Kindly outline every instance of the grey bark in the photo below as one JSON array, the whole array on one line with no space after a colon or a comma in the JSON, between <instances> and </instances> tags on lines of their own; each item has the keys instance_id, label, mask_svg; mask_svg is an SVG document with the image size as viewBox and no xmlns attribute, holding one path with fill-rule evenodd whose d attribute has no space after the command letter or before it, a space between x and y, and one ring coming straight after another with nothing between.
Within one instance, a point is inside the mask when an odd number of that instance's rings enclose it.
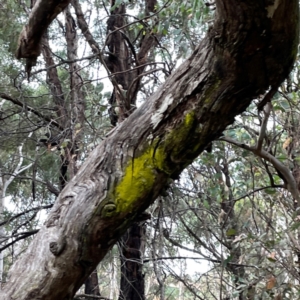
<instances>
[{"instance_id":1,"label":"grey bark","mask_svg":"<svg viewBox=\"0 0 300 300\"><path fill-rule=\"evenodd\" d=\"M87 277L139 214L147 208L157 197L169 178L177 178L181 171L197 157L209 143L220 135L227 125L233 122L235 116L245 110L253 98L270 88L276 88L289 73L297 53L298 37L298 0L288 0L275 1L266 7L264 0L216 0L216 18L214 24L189 59L176 70L155 94L121 124L94 150L75 176L60 194L47 220L27 250L11 269L8 281L0 294L1 299L35 300L71 299ZM61 252L51 253L50 247L54 242Z\"/></svg>"}]
</instances>

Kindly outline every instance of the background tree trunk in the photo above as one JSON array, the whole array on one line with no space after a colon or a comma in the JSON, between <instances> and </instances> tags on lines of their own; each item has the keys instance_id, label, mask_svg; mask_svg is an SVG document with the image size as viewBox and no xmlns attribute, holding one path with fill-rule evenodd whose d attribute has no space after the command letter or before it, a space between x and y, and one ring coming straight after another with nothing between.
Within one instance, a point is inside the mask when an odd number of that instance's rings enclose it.
<instances>
[{"instance_id":1,"label":"background tree trunk","mask_svg":"<svg viewBox=\"0 0 300 300\"><path fill-rule=\"evenodd\" d=\"M109 55L106 61L109 71L113 74L117 74L112 81L114 89L110 99L110 121L113 126L127 118L136 109L136 102L137 94L141 87L142 74L147 65L149 55L155 43L155 38L154 34L147 33L141 40L139 44L139 50L130 40L128 32L125 28L120 31L116 31L117 28L123 28L126 23L126 5L120 5L113 9L107 23L107 38L106 43L109 50ZM145 299L144 290L144 286L143 265L142 260L143 250L139 248L143 245L143 241L145 237L145 225L139 225L139 223L135 223L127 231L119 242L121 265L120 294L119 299L125 300L138 299ZM145 16L155 12L156 0L147 0L145 7ZM111 7L114 7L116 1L112 0Z\"/></svg>"},{"instance_id":2,"label":"background tree trunk","mask_svg":"<svg viewBox=\"0 0 300 300\"><path fill-rule=\"evenodd\" d=\"M85 294L89 295L93 295L100 296L101 294L100 295L99 283L98 279L97 270L95 269L87 279L85 282ZM92 300L96 300L98 298L89 298Z\"/></svg>"},{"instance_id":3,"label":"background tree trunk","mask_svg":"<svg viewBox=\"0 0 300 300\"><path fill-rule=\"evenodd\" d=\"M144 288L144 277L142 273L142 269L143 265L142 261L143 251L142 253L143 245L143 239L142 239L145 235L145 226L139 225L138 223L134 223L127 232L127 233L123 235L119 242L120 248L121 270L120 291L119 300L140 300L145 299Z\"/></svg>"}]
</instances>

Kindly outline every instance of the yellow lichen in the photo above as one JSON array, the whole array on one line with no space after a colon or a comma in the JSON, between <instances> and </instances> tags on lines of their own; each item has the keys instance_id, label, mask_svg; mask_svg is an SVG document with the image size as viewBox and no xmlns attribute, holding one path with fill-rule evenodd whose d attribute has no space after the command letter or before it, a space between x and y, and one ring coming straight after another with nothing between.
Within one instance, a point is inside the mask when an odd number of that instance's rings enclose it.
<instances>
[{"instance_id":1,"label":"yellow lichen","mask_svg":"<svg viewBox=\"0 0 300 300\"><path fill-rule=\"evenodd\" d=\"M154 184L156 168L155 160L153 156L154 152L153 147L150 147L140 156L132 160L125 169L124 176L122 180L116 189L116 197L115 199L117 208L117 212L131 210L134 201L150 190Z\"/></svg>"},{"instance_id":2,"label":"yellow lichen","mask_svg":"<svg viewBox=\"0 0 300 300\"><path fill-rule=\"evenodd\" d=\"M121 181L116 188L115 196L116 212L130 212L133 208L135 201L150 191L153 187L157 172L160 171L170 175L174 168L167 160L168 155L176 155L178 151L181 151L182 147L181 141L184 141L186 137L193 125L194 121L194 112L186 113L184 120L180 126L169 132L164 140L159 142L159 146L157 141L153 141L145 151L140 156L133 159L127 166L124 172L124 175Z\"/></svg>"}]
</instances>

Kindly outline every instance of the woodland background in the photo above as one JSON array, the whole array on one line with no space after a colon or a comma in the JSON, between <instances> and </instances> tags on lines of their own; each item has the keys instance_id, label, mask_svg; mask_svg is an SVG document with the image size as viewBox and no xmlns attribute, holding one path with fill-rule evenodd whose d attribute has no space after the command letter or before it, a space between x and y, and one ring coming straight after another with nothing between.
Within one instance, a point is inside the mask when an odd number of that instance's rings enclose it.
<instances>
[{"instance_id":1,"label":"woodland background","mask_svg":"<svg viewBox=\"0 0 300 300\"><path fill-rule=\"evenodd\" d=\"M34 3L22 0L8 0L0 2L0 226L0 280L5 284L9 268L24 251L43 223L56 198L69 180L73 177L94 147L101 142L111 130L126 118L151 95L181 62L191 54L214 20L215 4L208 1L110 0L73 0L67 9L54 20L42 41L42 54L29 74L25 70L23 62L16 60L15 55L19 34ZM263 110L258 109L259 97L227 128L222 137L215 141L175 180L171 180L168 188L115 245L77 294L74 299L298 299L300 274L300 219L298 203L300 188L300 150L299 61L297 61L291 74Z\"/></svg>"}]
</instances>

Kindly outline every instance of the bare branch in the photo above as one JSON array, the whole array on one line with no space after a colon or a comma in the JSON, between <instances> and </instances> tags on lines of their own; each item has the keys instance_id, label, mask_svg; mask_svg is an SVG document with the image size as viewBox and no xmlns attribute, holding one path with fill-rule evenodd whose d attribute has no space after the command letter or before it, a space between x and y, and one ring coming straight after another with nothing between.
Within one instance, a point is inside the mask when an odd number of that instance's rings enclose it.
<instances>
[{"instance_id":1,"label":"bare branch","mask_svg":"<svg viewBox=\"0 0 300 300\"><path fill-rule=\"evenodd\" d=\"M262 149L263 141L265 137L266 133L267 125L269 118L271 110L272 104L271 106L271 102L268 102L265 107L264 110L264 115L265 115L262 123L258 140L257 145L257 150L260 151Z\"/></svg>"},{"instance_id":2,"label":"bare branch","mask_svg":"<svg viewBox=\"0 0 300 300\"><path fill-rule=\"evenodd\" d=\"M1 252L5 249L9 247L19 241L23 239L25 239L37 233L38 232L40 231L38 230L31 230L33 231L23 232L19 237L15 239L11 242L2 247L0 247L0 252Z\"/></svg>"},{"instance_id":3,"label":"bare branch","mask_svg":"<svg viewBox=\"0 0 300 300\"><path fill-rule=\"evenodd\" d=\"M73 299L75 300L76 298L76 300L79 299L79 300L83 298L90 299L99 299L110 300L110 298L108 298L101 296L94 295L82 294L76 294Z\"/></svg>"},{"instance_id":4,"label":"bare branch","mask_svg":"<svg viewBox=\"0 0 300 300\"><path fill-rule=\"evenodd\" d=\"M38 111L22 102L16 99L15 99L8 95L4 93L2 93L1 92L0 97L6 100L8 100L20 107L21 107L31 112L35 115L37 116L48 123L49 123L55 126L61 130L64 130L64 128L59 125L55 120L49 117L42 114Z\"/></svg>"},{"instance_id":5,"label":"bare branch","mask_svg":"<svg viewBox=\"0 0 300 300\"><path fill-rule=\"evenodd\" d=\"M280 171L280 172L285 179L287 183L287 188L295 199L299 201L300 200L300 196L295 179L289 168L285 166L282 162L268 152L264 150L263 149L259 150L255 147L246 145L246 144L237 141L229 137L221 137L220 140L222 140L237 146L244 149L248 150L260 157L263 158L268 161L273 165L275 169ZM285 203L288 205L292 208L293 207L293 203Z\"/></svg>"},{"instance_id":6,"label":"bare branch","mask_svg":"<svg viewBox=\"0 0 300 300\"><path fill-rule=\"evenodd\" d=\"M48 205L40 206L29 209L15 215L4 221L0 222L0 226L2 226L24 215L34 211L38 211L44 209L48 209L54 206L52 205L54 204L50 204Z\"/></svg>"}]
</instances>

